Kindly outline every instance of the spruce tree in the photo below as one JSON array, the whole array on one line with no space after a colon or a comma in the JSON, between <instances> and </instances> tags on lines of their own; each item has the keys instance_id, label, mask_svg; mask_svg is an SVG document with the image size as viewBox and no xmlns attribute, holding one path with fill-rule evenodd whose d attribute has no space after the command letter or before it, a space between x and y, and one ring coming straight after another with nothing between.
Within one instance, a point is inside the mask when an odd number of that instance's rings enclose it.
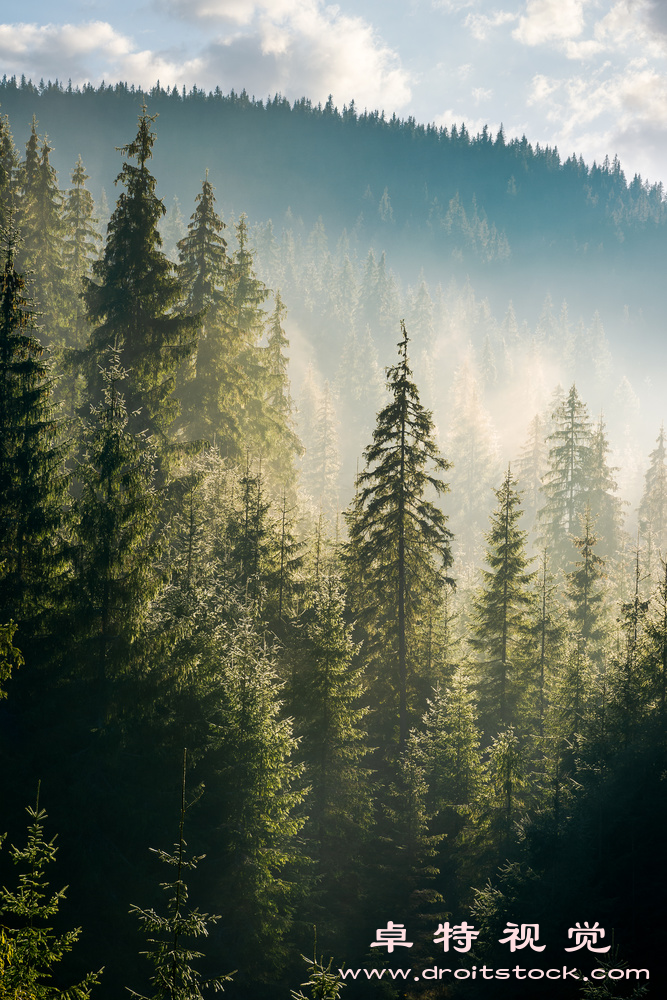
<instances>
[{"instance_id":1,"label":"spruce tree","mask_svg":"<svg viewBox=\"0 0 667 1000\"><path fill-rule=\"evenodd\" d=\"M534 574L528 571L529 559L525 550L527 533L519 528L518 521L522 514L521 498L509 466L502 486L495 492L498 504L491 516L491 528L486 536L488 545L486 559L489 568L483 571L483 586L474 603L472 647L478 653L480 701L487 726L505 726L516 719L517 704L523 681L522 671L527 635L527 612L531 602L531 585Z\"/></svg>"},{"instance_id":2,"label":"spruce tree","mask_svg":"<svg viewBox=\"0 0 667 1000\"><path fill-rule=\"evenodd\" d=\"M283 328L283 322L286 311L279 292L276 291L274 309L268 321L266 355L265 359L267 384L265 401L267 425L267 443L268 449L266 466L269 478L273 483L294 492L296 475L295 460L304 450L294 430L294 406L290 391L290 384L287 371L288 365L286 352L290 345Z\"/></svg>"},{"instance_id":3,"label":"spruce tree","mask_svg":"<svg viewBox=\"0 0 667 1000\"><path fill-rule=\"evenodd\" d=\"M13 638L17 627L12 621L9 624L0 626L0 700L6 697L7 693L2 686L11 676L12 668L21 666L24 662L23 657L19 649L13 645Z\"/></svg>"},{"instance_id":4,"label":"spruce tree","mask_svg":"<svg viewBox=\"0 0 667 1000\"><path fill-rule=\"evenodd\" d=\"M17 207L17 177L19 158L13 141L8 117L0 114L0 229L5 230L11 226Z\"/></svg>"},{"instance_id":5,"label":"spruce tree","mask_svg":"<svg viewBox=\"0 0 667 1000\"><path fill-rule=\"evenodd\" d=\"M185 872L194 870L205 856L188 857L184 832L186 809L186 771L187 751L184 750L179 833L173 852L151 849L161 861L175 869L173 880L161 883L161 887L168 895L166 915L132 905L129 911L137 916L148 939L149 949L144 953L154 967L151 979L152 987L150 999L130 990L131 994L139 1000L203 1000L205 990L216 992L224 990L224 983L232 980L230 974L204 980L195 965L196 960L204 957L202 952L192 949L188 940L208 936L209 930L220 918L188 907L188 888L184 880Z\"/></svg>"},{"instance_id":6,"label":"spruce tree","mask_svg":"<svg viewBox=\"0 0 667 1000\"><path fill-rule=\"evenodd\" d=\"M567 397L556 408L552 417L554 428L548 439L550 445L547 471L543 480L545 503L539 512L542 535L542 543L548 546L555 568L567 569L573 560L574 554L570 540L578 531L578 518L584 512L588 499L591 458L591 428L587 408L580 398L574 384Z\"/></svg>"},{"instance_id":7,"label":"spruce tree","mask_svg":"<svg viewBox=\"0 0 667 1000\"><path fill-rule=\"evenodd\" d=\"M598 554L596 549L598 538L595 529L595 521L588 505L580 519L580 533L572 539L573 544L580 556L573 569L567 576L566 592L569 604L568 612L575 641L582 656L598 663L602 656L602 643L606 635L605 622L605 596L604 592L605 562Z\"/></svg>"},{"instance_id":8,"label":"spruce tree","mask_svg":"<svg viewBox=\"0 0 667 1000\"><path fill-rule=\"evenodd\" d=\"M214 890L238 904L222 915L221 928L233 964L245 969L259 966L264 974L282 964L298 891L295 882L302 866L302 850L297 838L304 821L300 806L306 793L302 783L302 766L295 762L296 742L292 732L292 723L281 711L281 686L278 680L274 651L268 646L260 624L253 621L251 608L239 607L234 622L218 632L219 640L216 652L217 673L212 677L205 695L211 735L201 773L212 793L207 796L208 829L212 831L211 858L216 875Z\"/></svg>"},{"instance_id":9,"label":"spruce tree","mask_svg":"<svg viewBox=\"0 0 667 1000\"><path fill-rule=\"evenodd\" d=\"M58 187L56 172L50 161L50 154L53 150L45 137L40 143L36 130L37 120L33 119L31 134L26 147L26 158L19 169L20 201L20 225L24 242L19 257L19 269L30 272L33 282L33 293L41 318L41 336L47 344L61 347L65 343L69 306L64 254L65 224L63 213L63 196Z\"/></svg>"},{"instance_id":10,"label":"spruce tree","mask_svg":"<svg viewBox=\"0 0 667 1000\"><path fill-rule=\"evenodd\" d=\"M193 352L200 317L181 314L175 311L182 297L182 286L174 274L173 266L162 251L158 224L165 212L164 204L155 194L156 181L148 169L156 136L151 127L156 117L148 115L144 104L135 139L119 150L128 158L116 180L124 187L109 223L104 256L93 264L93 279L86 282L85 299L91 323L95 324L90 340L88 368L89 396L96 404L101 399L104 389L98 366L104 366L110 349L118 350L120 366L129 373L127 388L127 408L129 427L132 432L148 431L158 446L163 464L168 453L167 434L179 408L173 394L178 366Z\"/></svg>"},{"instance_id":11,"label":"spruce tree","mask_svg":"<svg viewBox=\"0 0 667 1000\"><path fill-rule=\"evenodd\" d=\"M93 198L86 186L87 176L80 155L71 175L72 187L68 190L64 210L64 221L66 229L66 239L64 249L64 256L68 279L75 298L75 311L70 323L70 338L67 345L79 350L84 346L87 330L85 311L81 297L85 278L89 276L92 264L99 254L101 238L97 231Z\"/></svg>"},{"instance_id":12,"label":"spruce tree","mask_svg":"<svg viewBox=\"0 0 667 1000\"><path fill-rule=\"evenodd\" d=\"M87 1000L94 986L98 983L101 971L89 974L79 983L63 990L58 984L58 971L54 968L75 945L81 934L81 928L59 933L54 930L53 924L65 895L66 889L51 891L46 869L56 858L55 838L49 841L44 839L44 823L48 814L39 804L39 785L36 806L26 808L30 819L27 841L25 848L11 847L12 860L19 870L18 885L14 891L3 886L0 890L0 916L11 947L10 960L4 969L0 966L0 989L16 1000L25 996L33 1000L66 1000L70 997Z\"/></svg>"},{"instance_id":13,"label":"spruce tree","mask_svg":"<svg viewBox=\"0 0 667 1000\"><path fill-rule=\"evenodd\" d=\"M408 336L403 322L398 364L387 369L387 385L393 400L379 412L372 442L364 452L366 468L357 478L357 496L346 518L350 535L347 550L348 575L354 598L358 600L375 661L374 666L385 737L398 738L399 748L404 748L411 717L414 718L414 674L418 665L413 661L412 637L417 620L439 595L443 586L452 582L446 574L451 562L451 536L443 512L426 496L429 491L441 496L448 488L441 476L450 466L437 450L432 415L422 407L416 385L412 382L408 358Z\"/></svg>"},{"instance_id":14,"label":"spruce tree","mask_svg":"<svg viewBox=\"0 0 667 1000\"><path fill-rule=\"evenodd\" d=\"M372 823L372 804L369 786L368 751L364 720L368 710L361 704L364 688L362 664L354 656L356 649L344 617L344 598L339 584L333 577L322 581L301 619L305 634L296 667L291 711L295 717L295 728L306 763L305 779L310 786L308 820L303 832L316 865L320 913L317 923L325 922L330 932L339 935L356 916L349 904L360 876L360 855Z\"/></svg>"},{"instance_id":15,"label":"spruce tree","mask_svg":"<svg viewBox=\"0 0 667 1000\"><path fill-rule=\"evenodd\" d=\"M159 497L155 484L155 453L144 435L132 433L123 387L127 377L117 351L110 354L107 367L103 370L104 396L102 403L93 407L84 429L83 456L76 471L82 488L74 504L74 569L72 599L74 618L74 664L93 686L97 722L105 722L115 701L111 693L126 669L133 641L136 637L149 601L159 589L162 574L158 564L159 536L156 531Z\"/></svg>"},{"instance_id":16,"label":"spruce tree","mask_svg":"<svg viewBox=\"0 0 667 1000\"><path fill-rule=\"evenodd\" d=\"M610 450L604 422L601 416L591 436L590 449L590 466L588 474L587 495L587 502L596 521L596 531L599 537L599 554L610 567L619 561L622 546L623 502L617 495L618 487L613 475L620 470L609 466L608 461Z\"/></svg>"},{"instance_id":17,"label":"spruce tree","mask_svg":"<svg viewBox=\"0 0 667 1000\"><path fill-rule=\"evenodd\" d=\"M62 525L68 480L63 466L68 450L52 399L54 379L52 368L43 356L43 349L35 335L34 314L27 296L24 277L15 269L16 233L11 231L5 238L0 310L0 622L13 617L33 633L48 611L54 588L65 566Z\"/></svg>"},{"instance_id":18,"label":"spruce tree","mask_svg":"<svg viewBox=\"0 0 667 1000\"><path fill-rule=\"evenodd\" d=\"M262 345L267 319L264 304L270 292L256 274L253 251L249 244L249 237L246 217L242 214L235 228L236 246L231 258L229 273L229 322L233 339L228 348L229 353L236 356L236 367L240 393L239 408L239 425L242 447L249 449L255 458L267 456L271 447L272 423L268 415L266 400L269 387L269 363L267 348Z\"/></svg>"},{"instance_id":19,"label":"spruce tree","mask_svg":"<svg viewBox=\"0 0 667 1000\"><path fill-rule=\"evenodd\" d=\"M649 456L649 467L645 473L644 488L639 508L640 530L647 543L647 575L651 578L660 576L660 567L659 558L667 556L667 453L664 426L661 425L655 448Z\"/></svg>"}]
</instances>

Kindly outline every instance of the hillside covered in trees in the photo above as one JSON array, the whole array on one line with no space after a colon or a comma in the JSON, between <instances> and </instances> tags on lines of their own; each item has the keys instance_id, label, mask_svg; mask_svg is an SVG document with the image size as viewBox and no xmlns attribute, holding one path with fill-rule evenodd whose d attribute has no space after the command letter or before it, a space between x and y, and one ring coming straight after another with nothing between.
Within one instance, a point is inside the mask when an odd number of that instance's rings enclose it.
<instances>
[{"instance_id":1,"label":"hillside covered in trees","mask_svg":"<svg viewBox=\"0 0 667 1000\"><path fill-rule=\"evenodd\" d=\"M661 996L667 686L667 467L655 277L664 264L665 210L661 188L625 179L618 163L593 166L496 135L439 130L355 110L161 90L143 96L122 85L81 91L4 80L0 126L0 755L0 999L113 996L126 988L152 998L239 997L546 997L546 971L573 970L552 988L560 998ZM482 975L516 966L532 974Z\"/></svg>"}]
</instances>

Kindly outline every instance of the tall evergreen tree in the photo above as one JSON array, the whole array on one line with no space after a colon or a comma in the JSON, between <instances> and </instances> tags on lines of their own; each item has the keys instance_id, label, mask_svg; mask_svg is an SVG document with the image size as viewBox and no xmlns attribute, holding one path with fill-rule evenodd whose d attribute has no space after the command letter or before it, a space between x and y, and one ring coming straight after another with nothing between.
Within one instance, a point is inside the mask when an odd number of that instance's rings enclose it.
<instances>
[{"instance_id":1,"label":"tall evergreen tree","mask_svg":"<svg viewBox=\"0 0 667 1000\"><path fill-rule=\"evenodd\" d=\"M92 264L99 254L101 238L96 228L95 210L92 195L85 185L88 179L80 155L71 175L72 187L68 190L64 210L64 222L66 229L66 239L64 249L64 255L68 279L75 297L75 312L70 322L70 337L68 345L78 350L83 347L86 335L85 309L81 300L84 278L89 277Z\"/></svg>"},{"instance_id":2,"label":"tall evergreen tree","mask_svg":"<svg viewBox=\"0 0 667 1000\"><path fill-rule=\"evenodd\" d=\"M215 791L207 797L209 828L215 832L209 853L217 874L215 888L238 904L224 913L220 923L232 964L246 970L252 967L275 971L283 960L298 890L294 882L301 865L301 849L296 838L303 824L300 806L306 792L301 786L302 766L294 762L296 746L290 719L283 718L274 655L249 613L241 611L222 637L217 652L219 666L216 678L207 695L211 723L209 749L201 770L212 779L206 784Z\"/></svg>"},{"instance_id":3,"label":"tall evergreen tree","mask_svg":"<svg viewBox=\"0 0 667 1000\"><path fill-rule=\"evenodd\" d=\"M441 475L450 465L440 454L434 439L432 415L422 407L416 385L412 382L408 358L408 336L403 322L398 364L387 369L387 385L393 400L379 412L372 442L365 451L366 468L357 478L357 496L346 517L349 530L347 557L352 593L357 597L377 659L375 666L383 707L385 735L393 736L394 725L398 723L398 746L403 749L416 706L412 706L416 665L412 659L411 641L416 621L431 601L437 600L443 586L452 582L446 574L451 562L451 535L442 512L426 495L431 490L440 495L448 488Z\"/></svg>"},{"instance_id":4,"label":"tall evergreen tree","mask_svg":"<svg viewBox=\"0 0 667 1000\"><path fill-rule=\"evenodd\" d=\"M4 230L9 229L14 219L14 215L17 210L17 176L19 161L18 154L14 144L8 117L0 114L0 227Z\"/></svg>"},{"instance_id":5,"label":"tall evergreen tree","mask_svg":"<svg viewBox=\"0 0 667 1000\"><path fill-rule=\"evenodd\" d=\"M89 397L98 402L103 392L98 366L105 363L109 350L118 349L120 366L130 373L127 388L127 409L130 431L148 430L166 460L168 429L177 415L178 405L173 396L177 368L193 351L200 317L177 313L175 309L182 297L182 287L173 272L173 267L162 251L158 223L165 213L163 202L155 195L156 181L148 169L156 136L151 128L156 116L149 116L144 104L135 139L119 150L128 158L116 180L124 187L110 221L104 254L93 266L93 279L87 282L85 298L90 320L95 324L89 347Z\"/></svg>"},{"instance_id":6,"label":"tall evergreen tree","mask_svg":"<svg viewBox=\"0 0 667 1000\"><path fill-rule=\"evenodd\" d=\"M175 869L174 879L160 885L169 895L166 915L132 905L130 912L136 914L148 938L149 949L144 953L154 967L150 1000L203 1000L202 988L216 992L224 990L224 983L231 980L232 976L226 975L204 980L195 965L196 960L204 957L202 952L192 949L188 940L208 936L209 928L221 918L188 907L188 887L184 879L186 871L195 869L204 856L188 858L184 836L184 827L186 811L186 768L187 752L184 750L179 833L173 853L153 849L159 860ZM141 1000L149 1000L131 990L133 996Z\"/></svg>"},{"instance_id":7,"label":"tall evergreen tree","mask_svg":"<svg viewBox=\"0 0 667 1000\"><path fill-rule=\"evenodd\" d=\"M619 560L622 546L623 502L617 495L618 487L613 475L620 470L609 466L608 461L610 450L604 422L601 416L591 436L590 449L590 466L588 474L587 502L596 521L596 530L599 536L599 554L610 567Z\"/></svg>"},{"instance_id":8,"label":"tall evergreen tree","mask_svg":"<svg viewBox=\"0 0 667 1000\"><path fill-rule=\"evenodd\" d=\"M304 640L296 671L291 711L295 716L295 728L306 763L305 777L310 787L308 819L303 832L316 865L317 893L321 913L317 921L339 936L358 915L350 903L357 898L353 889L361 874L360 858L372 823L373 808L369 785L368 750L364 719L367 712L361 701L364 690L362 671L351 636L351 627L345 623L343 594L337 581L331 577L322 580L309 607L303 612Z\"/></svg>"},{"instance_id":9,"label":"tall evergreen tree","mask_svg":"<svg viewBox=\"0 0 667 1000\"><path fill-rule=\"evenodd\" d=\"M158 565L159 539L155 532L159 498L155 485L154 452L143 434L132 433L123 387L128 374L120 365L120 352L111 352L109 363L102 373L104 384L104 402L92 407L85 431L84 455L76 472L82 489L74 505L75 559L72 600L74 624L74 664L92 684L95 715L98 721L105 722L115 703L114 691L127 668L130 651L150 599L158 590L163 575Z\"/></svg>"},{"instance_id":10,"label":"tall evergreen tree","mask_svg":"<svg viewBox=\"0 0 667 1000\"><path fill-rule=\"evenodd\" d=\"M483 586L474 603L473 621L474 632L471 642L480 659L480 700L487 727L506 726L515 719L516 706L522 684L522 660L525 656L527 632L527 611L531 601L531 584L534 574L528 571L529 559L525 550L527 533L517 526L522 513L516 482L509 467L502 486L495 492L498 504L491 516L491 528L486 537L488 545L486 559L489 568L483 571Z\"/></svg>"},{"instance_id":11,"label":"tall evergreen tree","mask_svg":"<svg viewBox=\"0 0 667 1000\"><path fill-rule=\"evenodd\" d=\"M295 461L303 450L294 428L294 406L290 391L290 384L287 370L288 362L286 352L290 345L283 327L286 310L279 292L276 291L274 309L268 321L267 341L265 358L267 383L265 400L267 427L267 468L269 477L276 486L288 487L294 492L296 474Z\"/></svg>"},{"instance_id":12,"label":"tall evergreen tree","mask_svg":"<svg viewBox=\"0 0 667 1000\"><path fill-rule=\"evenodd\" d=\"M75 945L81 934L81 928L59 933L54 929L53 924L67 889L51 891L46 869L56 858L55 838L49 841L44 839L44 822L48 815L39 804L39 785L36 806L27 808L30 821L26 846L22 848L11 846L12 860L19 870L18 885L15 890L0 888L0 915L11 946L11 960L4 969L0 967L0 993L16 1000L25 996L35 1000L65 1000L69 997L87 1000L94 986L98 983L101 972L88 974L81 982L63 990L58 984L59 970L53 969Z\"/></svg>"},{"instance_id":13,"label":"tall evergreen tree","mask_svg":"<svg viewBox=\"0 0 667 1000\"><path fill-rule=\"evenodd\" d=\"M53 403L53 370L43 356L43 349L35 335L34 313L26 296L25 279L15 268L16 232L10 232L5 239L0 308L0 571L0 622L13 618L33 632L48 612L54 585L65 565L62 525L68 478L63 468L68 449Z\"/></svg>"},{"instance_id":14,"label":"tall evergreen tree","mask_svg":"<svg viewBox=\"0 0 667 1000\"><path fill-rule=\"evenodd\" d=\"M19 169L20 199L20 225L24 242L19 257L19 269L31 272L34 297L41 316L43 331L41 335L46 342L59 347L65 344L69 307L64 255L65 224L63 212L64 203L62 194L58 187L56 172L50 161L50 154L53 150L45 137L40 143L36 130L37 121L33 118L31 134L26 147L26 157Z\"/></svg>"},{"instance_id":15,"label":"tall evergreen tree","mask_svg":"<svg viewBox=\"0 0 667 1000\"><path fill-rule=\"evenodd\" d=\"M584 512L588 499L591 459L591 427L587 409L573 384L567 397L558 405L553 414L553 430L548 439L550 444L548 466L543 482L545 503L539 513L542 531L542 541L549 549L555 567L567 568L574 558L570 537L576 535L578 528L578 517Z\"/></svg>"},{"instance_id":16,"label":"tall evergreen tree","mask_svg":"<svg viewBox=\"0 0 667 1000\"><path fill-rule=\"evenodd\" d=\"M664 426L661 425L655 448L649 456L649 467L645 474L644 488L639 508L640 530L647 543L647 563L646 570L649 578L660 576L660 557L667 557L667 453Z\"/></svg>"},{"instance_id":17,"label":"tall evergreen tree","mask_svg":"<svg viewBox=\"0 0 667 1000\"><path fill-rule=\"evenodd\" d=\"M569 603L569 616L576 644L582 657L599 662L602 655L602 644L607 632L604 627L605 599L603 584L605 573L605 562L598 554L596 548L598 540L595 530L595 523L590 507L588 505L580 519L580 532L572 541L580 556L574 568L568 575L566 592Z\"/></svg>"}]
</instances>

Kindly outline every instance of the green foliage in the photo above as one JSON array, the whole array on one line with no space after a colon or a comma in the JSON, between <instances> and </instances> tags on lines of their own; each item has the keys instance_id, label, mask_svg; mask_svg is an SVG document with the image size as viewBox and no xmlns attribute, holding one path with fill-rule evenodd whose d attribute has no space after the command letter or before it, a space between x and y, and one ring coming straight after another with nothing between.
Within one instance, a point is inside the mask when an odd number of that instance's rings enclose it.
<instances>
[{"instance_id":1,"label":"green foliage","mask_svg":"<svg viewBox=\"0 0 667 1000\"><path fill-rule=\"evenodd\" d=\"M210 789L210 829L215 830L215 890L237 904L223 917L223 932L235 964L245 968L261 959L262 970L274 970L283 962L297 894L296 875L303 866L301 848L296 837L305 822L301 807L305 794L302 781L303 766L295 762L296 744L290 719L282 717L275 656L248 608L238 607L234 622L219 630L217 654L219 666L209 697L210 738L203 771Z\"/></svg>"},{"instance_id":2,"label":"green foliage","mask_svg":"<svg viewBox=\"0 0 667 1000\"><path fill-rule=\"evenodd\" d=\"M10 677L13 668L23 666L24 660L20 650L13 645L13 638L17 627L12 621L9 624L0 626L0 700L6 697L7 693L2 686Z\"/></svg>"},{"instance_id":3,"label":"green foliage","mask_svg":"<svg viewBox=\"0 0 667 1000\"><path fill-rule=\"evenodd\" d=\"M75 310L70 323L68 346L79 350L83 348L87 327L81 294L84 286L84 278L89 277L92 263L99 255L101 238L96 228L97 220L94 216L95 210L92 195L85 185L88 178L80 155L71 175L72 186L67 193L64 209L64 224L66 228L66 239L63 255L67 270L67 277L76 301Z\"/></svg>"},{"instance_id":4,"label":"green foliage","mask_svg":"<svg viewBox=\"0 0 667 1000\"><path fill-rule=\"evenodd\" d=\"M5 236L0 296L0 536L0 621L15 618L22 622L31 619L33 630L48 606L46 595L51 594L65 563L60 532L68 477L63 467L68 450L52 401L53 369L43 358L43 349L35 335L34 314L26 295L25 278L15 269L16 233L11 231Z\"/></svg>"},{"instance_id":5,"label":"green foliage","mask_svg":"<svg viewBox=\"0 0 667 1000\"><path fill-rule=\"evenodd\" d=\"M60 934L56 933L51 925L58 912L66 890L61 889L51 893L46 871L47 866L56 860L55 838L48 842L44 838L44 822L47 817L45 810L39 808L39 787L36 806L26 808L30 819L26 848L11 847L12 860L19 868L18 887L14 890L0 888L0 914L5 922L9 917L9 926L5 926L9 948L1 978L0 989L10 997L38 1000L88 1000L92 989L98 983L101 972L88 974L81 982L66 989L59 988L53 981L57 973L54 968L73 947L82 932L77 929Z\"/></svg>"},{"instance_id":6,"label":"green foliage","mask_svg":"<svg viewBox=\"0 0 667 1000\"><path fill-rule=\"evenodd\" d=\"M129 425L132 432L147 430L154 437L163 463L168 453L167 433L178 412L178 404L172 396L177 368L193 351L200 317L180 314L173 311L182 298L183 289L173 272L173 266L162 251L158 223L165 212L163 202L155 195L156 181L148 169L155 137L151 127L156 116L149 116L144 105L136 138L119 150L128 158L116 180L124 187L108 226L104 255L93 264L93 279L86 282L85 299L91 323L95 324L88 350L88 394L96 403L104 392L98 368L104 364L110 350L118 350L120 364L129 374L127 393Z\"/></svg>"},{"instance_id":7,"label":"green foliage","mask_svg":"<svg viewBox=\"0 0 667 1000\"><path fill-rule=\"evenodd\" d=\"M65 233L62 192L58 188L56 172L50 161L49 154L54 151L46 138L39 140L36 129L37 123L33 117L31 135L26 146L26 157L19 169L19 221L24 242L19 258L19 270L30 273L33 283L33 292L42 320L42 338L51 345L62 346L64 342L68 308L71 304L63 254Z\"/></svg>"},{"instance_id":8,"label":"green foliage","mask_svg":"<svg viewBox=\"0 0 667 1000\"><path fill-rule=\"evenodd\" d=\"M493 728L498 724L506 726L515 717L522 676L522 661L525 657L527 630L527 612L531 602L531 584L535 575L527 569L530 562L525 549L527 533L517 526L522 513L520 505L521 497L516 488L516 481L508 468L503 484L495 493L498 504L491 516L491 528L486 536L488 545L486 559L489 568L483 571L483 587L474 602L473 621L474 634L470 642L480 658L479 678L480 699L487 726Z\"/></svg>"},{"instance_id":9,"label":"green foliage","mask_svg":"<svg viewBox=\"0 0 667 1000\"><path fill-rule=\"evenodd\" d=\"M414 717L414 674L418 665L412 661L411 639L417 620L439 596L444 586L452 583L446 573L451 564L450 533L444 513L427 497L429 491L441 496L448 488L441 476L450 466L436 448L432 415L422 407L416 385L411 380L407 349L408 337L403 323L398 364L387 370L388 388L394 399L378 413L372 444L363 452L367 468L356 477L357 495L346 517L349 533L346 555L349 585L375 660L372 671L377 679L376 695L381 705L384 735L394 739L394 727L398 721L398 745L405 747L410 717Z\"/></svg>"},{"instance_id":10,"label":"green foliage","mask_svg":"<svg viewBox=\"0 0 667 1000\"><path fill-rule=\"evenodd\" d=\"M110 353L107 367L101 372L104 388L103 402L91 408L84 435L84 456L76 471L82 488L73 506L74 530L74 572L71 599L75 614L75 660L95 686L98 720L104 720L113 704L112 687L126 665L131 646L150 601L163 581L158 563L159 537L155 530L159 499L155 484L155 453L143 434L133 434L122 388L128 376L120 363L120 351Z\"/></svg>"},{"instance_id":11,"label":"green foliage","mask_svg":"<svg viewBox=\"0 0 667 1000\"><path fill-rule=\"evenodd\" d=\"M323 955L318 962L315 952L313 959L302 956L309 968L308 980L300 985L309 987L309 997L301 991L291 991L292 1000L338 1000L341 990L346 985L342 980L340 974L332 971L333 958L329 958L328 966L324 966Z\"/></svg>"},{"instance_id":12,"label":"green foliage","mask_svg":"<svg viewBox=\"0 0 667 1000\"><path fill-rule=\"evenodd\" d=\"M553 430L548 439L550 443L548 467L543 483L545 505L539 512L543 543L547 545L555 567L567 568L573 557L569 538L578 531L578 516L583 514L588 501L589 473L591 461L591 428L587 408L580 398L574 384L567 397L557 407L552 416Z\"/></svg>"},{"instance_id":13,"label":"green foliage","mask_svg":"<svg viewBox=\"0 0 667 1000\"><path fill-rule=\"evenodd\" d=\"M186 941L208 936L209 926L215 924L219 917L188 908L188 888L183 877L185 872L194 870L205 856L187 856L184 829L186 806L186 768L187 752L184 750L179 836L172 853L151 849L162 862L176 869L174 880L161 883L161 887L168 895L166 915L132 905L130 912L136 914L148 939L149 949L144 953L155 968L151 980L153 985L150 1000L203 1000L203 990L223 991L225 982L231 981L233 975L225 975L204 980L194 964L197 959L203 958L203 953L192 949ZM130 991L137 999L149 1000L134 992Z\"/></svg>"}]
</instances>

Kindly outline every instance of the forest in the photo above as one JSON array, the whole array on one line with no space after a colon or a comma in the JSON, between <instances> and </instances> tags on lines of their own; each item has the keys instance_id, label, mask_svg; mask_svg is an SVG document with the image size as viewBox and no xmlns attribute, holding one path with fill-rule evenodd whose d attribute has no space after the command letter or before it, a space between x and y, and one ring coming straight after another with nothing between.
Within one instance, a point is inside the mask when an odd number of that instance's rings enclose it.
<instances>
[{"instance_id":1,"label":"forest","mask_svg":"<svg viewBox=\"0 0 667 1000\"><path fill-rule=\"evenodd\" d=\"M478 997L636 998L661 994L667 703L667 453L662 414L660 333L641 280L622 306L586 275L626 269L625 295L649 258L657 272L666 222L662 190L637 179L628 186L617 161L593 168L512 140L454 134L345 109L160 90L146 95L122 85L94 90L4 80L0 124L0 1000L133 996L190 1000L222 991L233 1000ZM330 137L346 127L419 146L417 174L431 169L439 154L488 157L483 172L499 177L521 156L544 205L568 204L553 242L527 205L490 225L474 191L459 187L429 243L427 223L387 183L370 225L356 222L354 197L338 231L325 203L315 215L315 184L271 221L268 195L223 211L216 195L219 163L193 142L186 151L200 177L196 192L162 197L158 167L163 107L221 107L284 122L283 152L302 118ZM574 309L540 284L515 306L509 293L538 235L546 270L580 239L599 250L578 255ZM72 140L72 109L83 101L106 145L104 171L90 167ZM71 109L63 143L72 165L59 173L40 116L49 103ZM424 239L424 264L405 272L395 246L412 228L412 256ZM589 187L590 217L580 215L573 176ZM500 205L479 172L479 194ZM484 276L498 266L488 297Z\"/></svg>"}]
</instances>

